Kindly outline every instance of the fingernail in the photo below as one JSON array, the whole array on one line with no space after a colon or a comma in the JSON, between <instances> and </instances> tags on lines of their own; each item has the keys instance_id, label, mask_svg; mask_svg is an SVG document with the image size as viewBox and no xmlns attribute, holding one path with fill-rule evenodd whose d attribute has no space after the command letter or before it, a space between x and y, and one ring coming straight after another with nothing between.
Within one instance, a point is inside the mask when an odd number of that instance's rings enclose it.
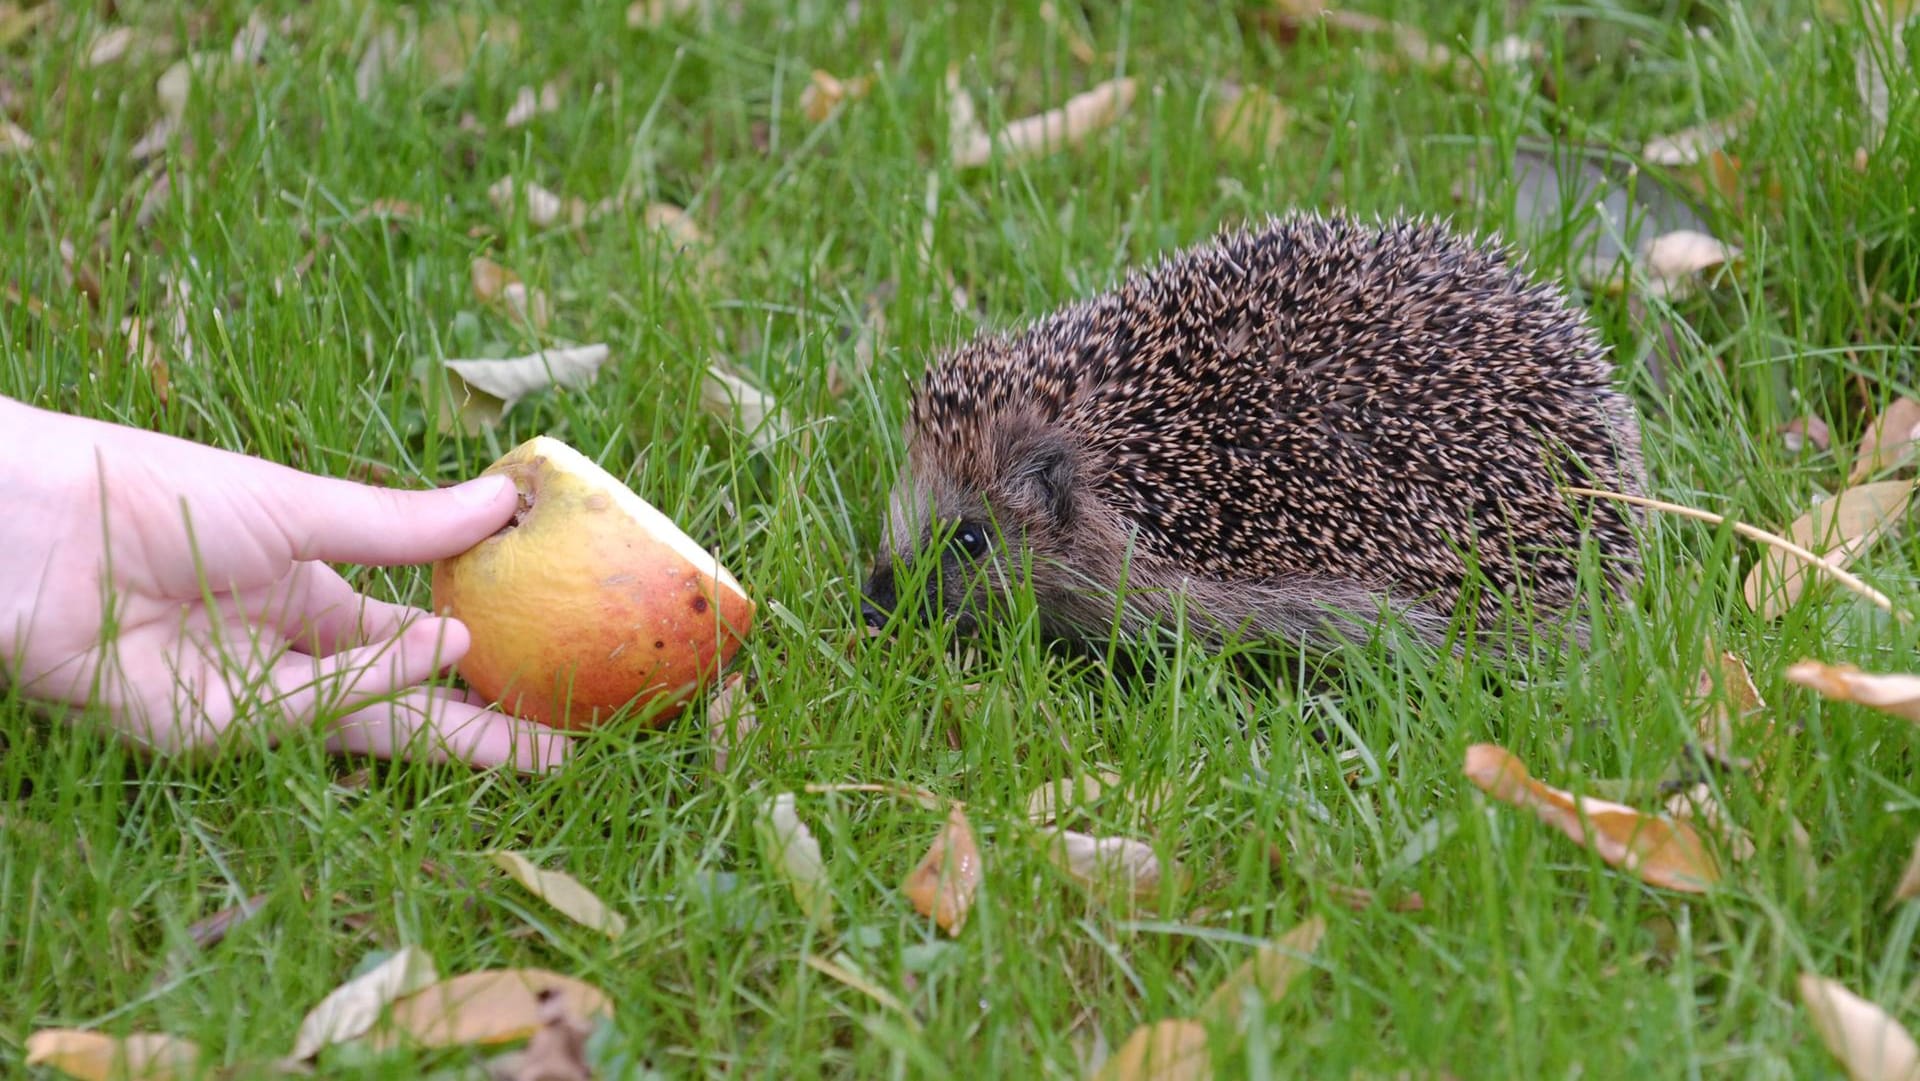
<instances>
[{"instance_id":1,"label":"fingernail","mask_svg":"<svg viewBox=\"0 0 1920 1081\"><path fill-rule=\"evenodd\" d=\"M468 507L481 507L488 506L498 501L506 489L511 489L513 481L504 475L494 474L473 479L454 486L451 490L459 504Z\"/></svg>"}]
</instances>

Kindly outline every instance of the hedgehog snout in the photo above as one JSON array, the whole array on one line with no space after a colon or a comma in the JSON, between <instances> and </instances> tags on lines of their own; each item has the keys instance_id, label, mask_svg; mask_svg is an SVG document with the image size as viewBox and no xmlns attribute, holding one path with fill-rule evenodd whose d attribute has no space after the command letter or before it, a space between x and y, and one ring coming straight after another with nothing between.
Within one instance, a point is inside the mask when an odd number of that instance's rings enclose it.
<instances>
[{"instance_id":1,"label":"hedgehog snout","mask_svg":"<svg viewBox=\"0 0 1920 1081\"><path fill-rule=\"evenodd\" d=\"M872 570L862 588L859 609L863 621L868 628L878 630L884 627L898 601L893 568L891 561L883 558Z\"/></svg>"}]
</instances>

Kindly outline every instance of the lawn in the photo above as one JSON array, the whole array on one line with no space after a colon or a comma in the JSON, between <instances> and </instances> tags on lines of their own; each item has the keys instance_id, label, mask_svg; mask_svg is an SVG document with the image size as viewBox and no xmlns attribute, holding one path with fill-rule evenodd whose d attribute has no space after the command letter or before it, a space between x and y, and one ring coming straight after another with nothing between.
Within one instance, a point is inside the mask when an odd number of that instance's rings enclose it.
<instances>
[{"instance_id":1,"label":"lawn","mask_svg":"<svg viewBox=\"0 0 1920 1081\"><path fill-rule=\"evenodd\" d=\"M25 1059L37 1030L173 1033L233 1077L274 1076L310 1008L346 980L413 947L442 974L537 967L594 985L612 1005L588 1044L599 1077L1084 1077L1149 1023L1201 1016L1219 983L1275 939L1308 944L1293 982L1207 1029L1218 1077L1846 1077L1802 996L1802 973L1830 978L1920 1032L1920 902L1895 898L1920 825L1914 721L1825 696L1786 675L1806 659L1894 674L1918 668L1916 623L1818 577L1786 611L1756 611L1742 585L1773 548L1707 520L1651 513L1645 585L1576 652L1541 642L1523 662L1430 659L1367 641L1319 658L1262 646L1166 646L1117 667L1059 656L1024 623L968 644L931 625L859 634L856 592L878 535L912 381L938 348L1086 295L1221 226L1296 207L1429 214L1507 237L1596 317L1643 416L1655 497L1776 533L1854 480L1862 433L1920 384L1920 147L1911 66L1862 87L1893 35L1854 1L1439 5L1367 0L1322 19L1293 4L884 3L507 5L0 3L0 392L47 407L162 431L323 473L412 488L459 482L540 432L580 448L713 549L760 604L736 691L758 723L717 757L705 701L654 731L613 724L549 777L329 757L316 733L203 761L152 760L6 691L0 717L0 1075L54 1078ZM1462 765L1484 743L1511 751L1545 784L1657 813L1671 797L1707 791L1732 829L1692 817L1721 874L1704 892L1648 880L1473 784ZM961 164L960 94L989 132L1117 79L1134 80L1126 109L1073 145ZM1054 825L1151 853L1163 873L1142 897L1076 880L1029 811L1034 790L1074 777L1102 782ZM604 344L590 379L532 389L505 410L453 409L446 363ZM927 918L900 887L944 827L947 800L963 801L983 873L958 934ZM362 1039L324 1048L312 1066L327 1078L474 1077L500 1047L374 1050ZM1896 517L1847 563L1900 614L1920 610L1920 540ZM488 858L502 848L572 876L626 921L613 936L566 917ZM820 846L825 900L795 889L764 826L781 793ZM427 568L341 568L367 591L426 605ZM1685 229L1711 254L1694 264L1651 246L1628 275L1608 255ZM506 268L548 309L530 320L475 278ZM1743 664L1763 705L1742 713L1719 674L1723 650ZM1736 764L1698 754L1703 729L1730 715ZM1677 155L1663 137L1724 120L1716 148ZM811 789L826 785L916 786L937 799ZM1869 479L1911 482L1912 465L1892 459ZM1582 148L1602 187L1575 190Z\"/></svg>"}]
</instances>

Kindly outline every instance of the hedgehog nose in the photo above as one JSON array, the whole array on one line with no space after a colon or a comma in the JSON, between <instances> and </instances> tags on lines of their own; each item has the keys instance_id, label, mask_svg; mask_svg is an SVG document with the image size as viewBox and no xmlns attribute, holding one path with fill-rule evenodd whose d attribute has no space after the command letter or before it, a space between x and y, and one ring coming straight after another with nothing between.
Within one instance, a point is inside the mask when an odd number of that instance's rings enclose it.
<instances>
[{"instance_id":1,"label":"hedgehog nose","mask_svg":"<svg viewBox=\"0 0 1920 1081\"><path fill-rule=\"evenodd\" d=\"M872 630L878 630L883 629L888 617L888 613L875 605L870 601L863 599L860 605L860 612L866 627Z\"/></svg>"},{"instance_id":2,"label":"hedgehog nose","mask_svg":"<svg viewBox=\"0 0 1920 1081\"><path fill-rule=\"evenodd\" d=\"M886 565L875 570L865 583L860 600L859 609L863 621L869 629L879 630L884 628L896 600L892 570Z\"/></svg>"}]
</instances>

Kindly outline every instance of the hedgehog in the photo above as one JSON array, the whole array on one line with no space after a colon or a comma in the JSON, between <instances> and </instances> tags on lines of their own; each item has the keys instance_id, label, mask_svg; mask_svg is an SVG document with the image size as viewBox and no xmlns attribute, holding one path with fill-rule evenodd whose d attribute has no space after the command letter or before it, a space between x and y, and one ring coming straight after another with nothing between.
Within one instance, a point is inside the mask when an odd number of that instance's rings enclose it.
<instances>
[{"instance_id":1,"label":"hedgehog","mask_svg":"<svg viewBox=\"0 0 1920 1081\"><path fill-rule=\"evenodd\" d=\"M1637 495L1646 489L1638 419L1596 330L1558 287L1532 276L1498 237L1473 238L1442 220L1405 216L1376 221L1295 211L1231 229L1128 274L1120 286L1012 329L985 331L938 354L910 400L905 469L892 488L882 544L864 581L860 612L876 633L898 612L944 615L963 636L1012 614L1015 589L1028 589L1044 637L1091 646L1165 627L1217 643L1245 635L1325 648L1370 634L1391 618L1425 644L1458 644L1459 629L1485 626L1519 604L1588 644L1588 623L1575 613L1583 544L1597 548L1604 586L1622 595L1641 575L1633 506L1566 492L1575 485Z\"/></svg>"}]
</instances>

